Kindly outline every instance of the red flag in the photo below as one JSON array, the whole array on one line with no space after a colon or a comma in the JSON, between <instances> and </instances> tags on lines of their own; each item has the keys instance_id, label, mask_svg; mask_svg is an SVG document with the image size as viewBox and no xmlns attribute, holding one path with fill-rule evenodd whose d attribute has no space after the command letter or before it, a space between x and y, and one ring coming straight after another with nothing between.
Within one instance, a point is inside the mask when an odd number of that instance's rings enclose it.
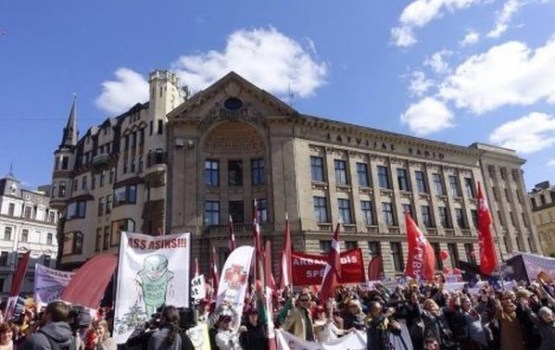
<instances>
[{"instance_id":1,"label":"red flag","mask_svg":"<svg viewBox=\"0 0 555 350\"><path fill-rule=\"evenodd\" d=\"M214 248L213 246L212 252L212 256L210 260L211 280L212 287L214 295L217 296L219 279L218 273L217 262L216 264L217 259L215 246Z\"/></svg>"},{"instance_id":2,"label":"red flag","mask_svg":"<svg viewBox=\"0 0 555 350\"><path fill-rule=\"evenodd\" d=\"M200 276L199 275L199 267L198 258L195 258L194 275L196 277Z\"/></svg>"},{"instance_id":3,"label":"red flag","mask_svg":"<svg viewBox=\"0 0 555 350\"><path fill-rule=\"evenodd\" d=\"M372 258L369 263L368 268L368 280L371 281L379 280L382 270L382 260L381 256L377 255Z\"/></svg>"},{"instance_id":4,"label":"red flag","mask_svg":"<svg viewBox=\"0 0 555 350\"><path fill-rule=\"evenodd\" d=\"M275 280L273 276L272 270L273 270L272 266L271 249L271 243L268 239L265 244L264 257L264 265L265 279L266 285L272 289L276 288L275 284Z\"/></svg>"},{"instance_id":5,"label":"red flag","mask_svg":"<svg viewBox=\"0 0 555 350\"><path fill-rule=\"evenodd\" d=\"M228 249L230 254L236 247L236 243L234 231L233 220L231 215L229 215L229 234Z\"/></svg>"},{"instance_id":6,"label":"red flag","mask_svg":"<svg viewBox=\"0 0 555 350\"><path fill-rule=\"evenodd\" d=\"M262 262L262 251L260 235L260 227L258 222L257 213L258 212L257 207L257 201L258 200L254 199L253 206L253 239L255 247L255 267L254 271L255 275L255 280L262 278L261 272Z\"/></svg>"},{"instance_id":7,"label":"red flag","mask_svg":"<svg viewBox=\"0 0 555 350\"><path fill-rule=\"evenodd\" d=\"M405 275L414 278L428 280L433 280L435 273L435 257L433 248L413 220L408 212L405 212L405 220L407 232L408 250L408 256L405 271Z\"/></svg>"},{"instance_id":8,"label":"red flag","mask_svg":"<svg viewBox=\"0 0 555 350\"><path fill-rule=\"evenodd\" d=\"M288 219L288 215L286 213L285 232L285 236L284 247L282 251L281 258L281 266L280 285L281 290L286 286L292 285L292 267L291 263L292 259L292 246L290 228Z\"/></svg>"},{"instance_id":9,"label":"red flag","mask_svg":"<svg viewBox=\"0 0 555 350\"><path fill-rule=\"evenodd\" d=\"M9 296L11 297L18 296L21 290L22 285L25 277L30 256L31 251L29 250L24 254L18 263L13 277Z\"/></svg>"},{"instance_id":10,"label":"red flag","mask_svg":"<svg viewBox=\"0 0 555 350\"><path fill-rule=\"evenodd\" d=\"M266 321L268 340L268 350L276 350L277 346L273 321L273 297L272 299L273 290L275 287L275 283L272 271L271 242L268 239L265 245L264 257L265 263L264 269L265 273L265 280L266 284L264 292L265 292L265 309Z\"/></svg>"},{"instance_id":11,"label":"red flag","mask_svg":"<svg viewBox=\"0 0 555 350\"><path fill-rule=\"evenodd\" d=\"M492 233L490 228L492 223L492 217L487 203L483 195L480 183L478 181L478 211L477 215L478 231L478 238L480 258L480 273L486 275L491 275L494 270L496 269L497 263Z\"/></svg>"},{"instance_id":12,"label":"red flag","mask_svg":"<svg viewBox=\"0 0 555 350\"><path fill-rule=\"evenodd\" d=\"M329 299L334 297L336 287L337 287L341 269L340 264L340 247L339 234L340 224L338 223L333 237L330 251L328 253L326 267L325 267L321 286L320 291L320 300L324 305Z\"/></svg>"}]
</instances>

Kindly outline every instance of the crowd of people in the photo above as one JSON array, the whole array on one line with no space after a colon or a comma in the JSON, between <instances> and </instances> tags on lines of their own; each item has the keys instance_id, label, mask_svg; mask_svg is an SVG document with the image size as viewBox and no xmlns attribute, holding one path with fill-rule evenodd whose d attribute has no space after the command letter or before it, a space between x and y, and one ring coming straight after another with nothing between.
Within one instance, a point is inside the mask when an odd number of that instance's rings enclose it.
<instances>
[{"instance_id":1,"label":"crowd of people","mask_svg":"<svg viewBox=\"0 0 555 350\"><path fill-rule=\"evenodd\" d=\"M326 301L319 300L317 291L310 289L293 290L286 288L273 294L273 309L271 313L263 313L265 301L262 294L255 293L247 299L242 316L235 314L225 304L217 308L211 300L203 300L195 306L195 323L207 323L211 350L269 350L267 322L271 316L276 329L288 332L303 341L326 342L357 332L366 335L367 350L415 349L482 350L542 350L555 349L555 283L538 282L502 289L487 285L471 289L466 286L461 290L448 290L443 283L420 284L412 283L389 289L378 283L371 286L339 286L334 298ZM100 313L92 317L87 311L78 312L63 301L51 302L38 316L26 311L23 318L16 323L0 318L0 350L20 349L24 350L45 349L114 350L119 348L110 336L110 320ZM193 350L194 346L186 331L193 323L184 326L179 309L167 305L158 315L157 326L140 334L121 347L132 349L180 349ZM392 341L396 336L401 340L394 345Z\"/></svg>"}]
</instances>

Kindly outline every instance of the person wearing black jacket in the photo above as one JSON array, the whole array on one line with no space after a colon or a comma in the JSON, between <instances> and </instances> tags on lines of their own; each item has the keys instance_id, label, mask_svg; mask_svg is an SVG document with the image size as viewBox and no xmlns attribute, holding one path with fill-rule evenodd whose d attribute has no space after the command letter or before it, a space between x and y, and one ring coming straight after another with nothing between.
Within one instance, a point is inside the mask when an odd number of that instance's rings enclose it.
<instances>
[{"instance_id":1,"label":"person wearing black jacket","mask_svg":"<svg viewBox=\"0 0 555 350\"><path fill-rule=\"evenodd\" d=\"M370 310L369 314L371 318L368 324L366 332L367 334L367 350L390 350L389 334L392 333L396 335L400 335L401 329L395 321L391 321L390 318L394 312L394 308L389 308L384 314L382 311L382 305L378 302L372 302L370 305Z\"/></svg>"},{"instance_id":2,"label":"person wearing black jacket","mask_svg":"<svg viewBox=\"0 0 555 350\"><path fill-rule=\"evenodd\" d=\"M259 316L258 312L256 308L252 308L246 311L247 316L247 320L246 324L240 327L240 344L243 350L268 350L268 337L266 327L263 323L259 321Z\"/></svg>"}]
</instances>

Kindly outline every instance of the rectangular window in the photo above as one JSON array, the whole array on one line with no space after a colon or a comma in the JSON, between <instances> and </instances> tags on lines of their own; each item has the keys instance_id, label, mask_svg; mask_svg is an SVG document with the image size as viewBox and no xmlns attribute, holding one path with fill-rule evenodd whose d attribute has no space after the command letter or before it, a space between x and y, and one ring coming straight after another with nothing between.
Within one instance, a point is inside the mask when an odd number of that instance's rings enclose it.
<instances>
[{"instance_id":1,"label":"rectangular window","mask_svg":"<svg viewBox=\"0 0 555 350\"><path fill-rule=\"evenodd\" d=\"M439 208L438 206L438 210L441 226L445 228L451 228L451 224L449 218L447 207L444 207L440 206Z\"/></svg>"},{"instance_id":2,"label":"rectangular window","mask_svg":"<svg viewBox=\"0 0 555 350\"><path fill-rule=\"evenodd\" d=\"M343 224L351 224L353 223L352 219L350 203L350 200L346 199L338 199L338 204L339 214Z\"/></svg>"},{"instance_id":3,"label":"rectangular window","mask_svg":"<svg viewBox=\"0 0 555 350\"><path fill-rule=\"evenodd\" d=\"M267 200L263 198L256 200L257 204L256 203L257 213L257 219L259 223L264 223L268 222L268 217Z\"/></svg>"},{"instance_id":4,"label":"rectangular window","mask_svg":"<svg viewBox=\"0 0 555 350\"><path fill-rule=\"evenodd\" d=\"M467 262L476 263L476 259L473 244L471 243L465 243L464 246L465 251L466 259Z\"/></svg>"},{"instance_id":5,"label":"rectangular window","mask_svg":"<svg viewBox=\"0 0 555 350\"><path fill-rule=\"evenodd\" d=\"M436 269L438 270L442 270L443 268L443 262L441 258L441 251L440 244L436 242L435 243L431 243L434 253L436 262Z\"/></svg>"},{"instance_id":6,"label":"rectangular window","mask_svg":"<svg viewBox=\"0 0 555 350\"><path fill-rule=\"evenodd\" d=\"M391 184L390 184L388 168L385 166L377 166L377 171L379 183L379 188L389 189L391 188Z\"/></svg>"},{"instance_id":7,"label":"rectangular window","mask_svg":"<svg viewBox=\"0 0 555 350\"><path fill-rule=\"evenodd\" d=\"M213 160L207 159L205 163L204 177L205 185L210 186L219 186L219 163L217 160Z\"/></svg>"},{"instance_id":8,"label":"rectangular window","mask_svg":"<svg viewBox=\"0 0 555 350\"><path fill-rule=\"evenodd\" d=\"M102 248L102 228L97 228L96 234L95 247L95 252L99 252Z\"/></svg>"},{"instance_id":9,"label":"rectangular window","mask_svg":"<svg viewBox=\"0 0 555 350\"><path fill-rule=\"evenodd\" d=\"M397 168L397 176L399 188L402 191L410 191L409 182L408 180L407 169Z\"/></svg>"},{"instance_id":10,"label":"rectangular window","mask_svg":"<svg viewBox=\"0 0 555 350\"><path fill-rule=\"evenodd\" d=\"M83 175L82 182L82 190L87 190L88 188L88 177L86 174L84 177Z\"/></svg>"},{"instance_id":11,"label":"rectangular window","mask_svg":"<svg viewBox=\"0 0 555 350\"><path fill-rule=\"evenodd\" d=\"M468 227L466 223L465 217L464 214L463 209L459 208L455 208L455 213L458 227L462 229L467 229Z\"/></svg>"},{"instance_id":12,"label":"rectangular window","mask_svg":"<svg viewBox=\"0 0 555 350\"><path fill-rule=\"evenodd\" d=\"M30 219L31 217L32 208L28 206L27 205L24 209L24 216L26 219Z\"/></svg>"},{"instance_id":13,"label":"rectangular window","mask_svg":"<svg viewBox=\"0 0 555 350\"><path fill-rule=\"evenodd\" d=\"M105 177L106 173L105 169L104 171L103 169L99 175L99 187L103 187L104 185Z\"/></svg>"},{"instance_id":14,"label":"rectangular window","mask_svg":"<svg viewBox=\"0 0 555 350\"><path fill-rule=\"evenodd\" d=\"M6 251L2 251L0 254L0 266L6 266L8 265L8 261L9 253Z\"/></svg>"},{"instance_id":15,"label":"rectangular window","mask_svg":"<svg viewBox=\"0 0 555 350\"><path fill-rule=\"evenodd\" d=\"M113 206L115 207L120 205L129 204L135 204L137 200L137 184L131 184L133 185L122 186L114 189L113 200Z\"/></svg>"},{"instance_id":16,"label":"rectangular window","mask_svg":"<svg viewBox=\"0 0 555 350\"><path fill-rule=\"evenodd\" d=\"M112 195L107 195L106 198L106 209L105 207L106 214L107 214L111 212L112 204Z\"/></svg>"},{"instance_id":17,"label":"rectangular window","mask_svg":"<svg viewBox=\"0 0 555 350\"><path fill-rule=\"evenodd\" d=\"M442 182L441 176L439 173L435 173L433 174L432 175L432 180L436 195L443 195L445 194Z\"/></svg>"},{"instance_id":18,"label":"rectangular window","mask_svg":"<svg viewBox=\"0 0 555 350\"><path fill-rule=\"evenodd\" d=\"M47 233L47 237L46 242L47 245L53 245L53 237L54 237L53 233Z\"/></svg>"},{"instance_id":19,"label":"rectangular window","mask_svg":"<svg viewBox=\"0 0 555 350\"><path fill-rule=\"evenodd\" d=\"M477 210L473 209L472 208L471 213L472 221L475 228L479 227L478 226L477 221L478 223L478 215Z\"/></svg>"},{"instance_id":20,"label":"rectangular window","mask_svg":"<svg viewBox=\"0 0 555 350\"><path fill-rule=\"evenodd\" d=\"M109 176L109 183L112 184L114 182L115 178L115 167L113 167L110 169Z\"/></svg>"},{"instance_id":21,"label":"rectangular window","mask_svg":"<svg viewBox=\"0 0 555 350\"><path fill-rule=\"evenodd\" d=\"M394 268L396 272L403 272L404 270L404 261L401 243L397 242L391 242L390 244L392 257Z\"/></svg>"},{"instance_id":22,"label":"rectangular window","mask_svg":"<svg viewBox=\"0 0 555 350\"><path fill-rule=\"evenodd\" d=\"M416 220L417 219L413 217L412 205L410 204L402 204L402 209L403 213L408 213L415 222Z\"/></svg>"},{"instance_id":23,"label":"rectangular window","mask_svg":"<svg viewBox=\"0 0 555 350\"><path fill-rule=\"evenodd\" d=\"M313 197L314 207L314 213L315 219L317 223L329 223L327 206L327 201L325 197Z\"/></svg>"},{"instance_id":24,"label":"rectangular window","mask_svg":"<svg viewBox=\"0 0 555 350\"><path fill-rule=\"evenodd\" d=\"M324 241L319 241L320 249L322 252L323 253L328 253L330 251L331 247L331 241L327 240L322 240Z\"/></svg>"},{"instance_id":25,"label":"rectangular window","mask_svg":"<svg viewBox=\"0 0 555 350\"><path fill-rule=\"evenodd\" d=\"M6 226L4 232L4 240L12 240L12 236L13 228L8 226Z\"/></svg>"},{"instance_id":26,"label":"rectangular window","mask_svg":"<svg viewBox=\"0 0 555 350\"><path fill-rule=\"evenodd\" d=\"M49 223L56 223L56 212L52 211L50 211L49 214Z\"/></svg>"},{"instance_id":27,"label":"rectangular window","mask_svg":"<svg viewBox=\"0 0 555 350\"><path fill-rule=\"evenodd\" d=\"M94 190L96 186L96 176L95 174L91 174L91 189Z\"/></svg>"},{"instance_id":28,"label":"rectangular window","mask_svg":"<svg viewBox=\"0 0 555 350\"><path fill-rule=\"evenodd\" d=\"M335 169L335 173L336 183L342 185L346 185L348 184L347 171L347 166L346 161L342 160L334 160Z\"/></svg>"},{"instance_id":29,"label":"rectangular window","mask_svg":"<svg viewBox=\"0 0 555 350\"><path fill-rule=\"evenodd\" d=\"M373 202L371 201L370 201L365 200L361 201L361 207L364 221L365 225L376 225L376 222L374 214Z\"/></svg>"},{"instance_id":30,"label":"rectangular window","mask_svg":"<svg viewBox=\"0 0 555 350\"><path fill-rule=\"evenodd\" d=\"M255 159L251 160L251 167L252 177L251 181L253 186L256 186L265 184L265 162L263 158L257 158L259 159Z\"/></svg>"},{"instance_id":31,"label":"rectangular window","mask_svg":"<svg viewBox=\"0 0 555 350\"><path fill-rule=\"evenodd\" d=\"M392 203L387 202L383 202L382 205L382 211L385 223L389 226L395 226L395 219L393 211Z\"/></svg>"},{"instance_id":32,"label":"rectangular window","mask_svg":"<svg viewBox=\"0 0 555 350\"><path fill-rule=\"evenodd\" d=\"M98 201L98 216L102 216L104 213L104 205L105 199L104 197L100 197Z\"/></svg>"},{"instance_id":33,"label":"rectangular window","mask_svg":"<svg viewBox=\"0 0 555 350\"><path fill-rule=\"evenodd\" d=\"M428 193L427 186L426 187L425 173L422 171L415 171L415 177L417 188L419 193Z\"/></svg>"},{"instance_id":34,"label":"rectangular window","mask_svg":"<svg viewBox=\"0 0 555 350\"><path fill-rule=\"evenodd\" d=\"M50 267L51 257L49 255L45 255L43 259L43 265L47 267Z\"/></svg>"},{"instance_id":35,"label":"rectangular window","mask_svg":"<svg viewBox=\"0 0 555 350\"><path fill-rule=\"evenodd\" d=\"M110 246L110 226L106 226L104 227L103 244L103 250L108 250Z\"/></svg>"},{"instance_id":36,"label":"rectangular window","mask_svg":"<svg viewBox=\"0 0 555 350\"><path fill-rule=\"evenodd\" d=\"M468 177L464 179L465 183L466 193L467 191L467 196L470 198L475 198L475 189L473 179Z\"/></svg>"},{"instance_id":37,"label":"rectangular window","mask_svg":"<svg viewBox=\"0 0 555 350\"><path fill-rule=\"evenodd\" d=\"M456 267L458 264L459 259L459 255L457 245L456 243L448 243L447 246L451 264L452 267Z\"/></svg>"},{"instance_id":38,"label":"rectangular window","mask_svg":"<svg viewBox=\"0 0 555 350\"><path fill-rule=\"evenodd\" d=\"M230 214L234 223L244 223L244 202L242 201L230 201L229 204L229 216Z\"/></svg>"},{"instance_id":39,"label":"rectangular window","mask_svg":"<svg viewBox=\"0 0 555 350\"><path fill-rule=\"evenodd\" d=\"M65 181L61 181L58 190L58 197L65 197L66 193L66 185Z\"/></svg>"},{"instance_id":40,"label":"rectangular window","mask_svg":"<svg viewBox=\"0 0 555 350\"><path fill-rule=\"evenodd\" d=\"M358 184L359 186L363 187L367 187L371 184L369 182L368 165L365 163L356 163L357 172Z\"/></svg>"},{"instance_id":41,"label":"rectangular window","mask_svg":"<svg viewBox=\"0 0 555 350\"><path fill-rule=\"evenodd\" d=\"M369 241L368 243L368 247L370 258L373 258L377 256L381 256L381 246L379 241Z\"/></svg>"},{"instance_id":42,"label":"rectangular window","mask_svg":"<svg viewBox=\"0 0 555 350\"><path fill-rule=\"evenodd\" d=\"M241 160L231 160L229 161L228 162L228 182L229 186L243 186L243 165Z\"/></svg>"},{"instance_id":43,"label":"rectangular window","mask_svg":"<svg viewBox=\"0 0 555 350\"><path fill-rule=\"evenodd\" d=\"M311 166L311 177L312 181L325 182L324 161L322 157L315 156L311 156L310 158Z\"/></svg>"},{"instance_id":44,"label":"rectangular window","mask_svg":"<svg viewBox=\"0 0 555 350\"><path fill-rule=\"evenodd\" d=\"M424 205L422 206L421 207L421 212L423 223L425 227L433 227L433 222L431 214L430 206Z\"/></svg>"},{"instance_id":45,"label":"rectangular window","mask_svg":"<svg viewBox=\"0 0 555 350\"><path fill-rule=\"evenodd\" d=\"M162 135L163 133L163 120L158 120L157 123L157 134Z\"/></svg>"},{"instance_id":46,"label":"rectangular window","mask_svg":"<svg viewBox=\"0 0 555 350\"><path fill-rule=\"evenodd\" d=\"M460 197L460 193L459 188L458 181L457 177L453 175L449 175L449 184L451 193L453 197Z\"/></svg>"},{"instance_id":47,"label":"rectangular window","mask_svg":"<svg viewBox=\"0 0 555 350\"><path fill-rule=\"evenodd\" d=\"M358 248L358 241L345 241L345 250L350 250Z\"/></svg>"},{"instance_id":48,"label":"rectangular window","mask_svg":"<svg viewBox=\"0 0 555 350\"><path fill-rule=\"evenodd\" d=\"M15 204L13 203L9 203L8 211L8 215L10 216L14 216L15 210Z\"/></svg>"},{"instance_id":49,"label":"rectangular window","mask_svg":"<svg viewBox=\"0 0 555 350\"><path fill-rule=\"evenodd\" d=\"M24 242L28 242L29 236L29 230L27 229L22 229L21 234L21 241Z\"/></svg>"},{"instance_id":50,"label":"rectangular window","mask_svg":"<svg viewBox=\"0 0 555 350\"><path fill-rule=\"evenodd\" d=\"M219 201L206 201L204 205L204 225L206 226L215 225L219 225L220 221L220 205Z\"/></svg>"},{"instance_id":51,"label":"rectangular window","mask_svg":"<svg viewBox=\"0 0 555 350\"><path fill-rule=\"evenodd\" d=\"M67 156L63 156L62 159L62 170L67 170L68 168L69 162L69 158Z\"/></svg>"}]
</instances>

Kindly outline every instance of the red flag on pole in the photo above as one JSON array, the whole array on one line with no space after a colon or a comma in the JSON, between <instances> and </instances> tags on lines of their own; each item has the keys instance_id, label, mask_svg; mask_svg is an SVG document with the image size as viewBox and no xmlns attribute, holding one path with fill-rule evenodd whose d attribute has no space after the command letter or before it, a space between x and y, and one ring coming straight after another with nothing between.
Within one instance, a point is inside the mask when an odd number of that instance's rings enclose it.
<instances>
[{"instance_id":1,"label":"red flag on pole","mask_svg":"<svg viewBox=\"0 0 555 350\"><path fill-rule=\"evenodd\" d=\"M480 258L480 273L486 275L491 275L496 268L497 262L491 229L492 219L488 205L483 195L480 183L478 181L478 211L477 215L478 231L478 238Z\"/></svg>"},{"instance_id":2,"label":"red flag on pole","mask_svg":"<svg viewBox=\"0 0 555 350\"><path fill-rule=\"evenodd\" d=\"M272 299L273 290L275 287L275 283L272 270L271 243L268 239L265 245L264 258L264 262L265 280L266 284L264 292L265 292L265 309L266 321L268 340L268 350L277 350L277 345L273 320L273 297Z\"/></svg>"},{"instance_id":3,"label":"red flag on pole","mask_svg":"<svg viewBox=\"0 0 555 350\"><path fill-rule=\"evenodd\" d=\"M217 262L216 250L214 246L212 249L212 255L210 259L211 281L213 291L215 296L217 296L219 279L218 273Z\"/></svg>"},{"instance_id":4,"label":"red flag on pole","mask_svg":"<svg viewBox=\"0 0 555 350\"><path fill-rule=\"evenodd\" d=\"M234 231L233 220L231 215L229 215L229 234L228 249L230 254L236 247L236 243Z\"/></svg>"},{"instance_id":5,"label":"red flag on pole","mask_svg":"<svg viewBox=\"0 0 555 350\"><path fill-rule=\"evenodd\" d=\"M405 269L405 275L411 277L419 279L430 280L434 280L436 262L433 248L423 234L411 217L409 213L405 211L405 222L407 231L408 253L407 263Z\"/></svg>"},{"instance_id":6,"label":"red flag on pole","mask_svg":"<svg viewBox=\"0 0 555 350\"><path fill-rule=\"evenodd\" d=\"M329 299L334 297L336 287L337 287L341 269L340 264L340 246L339 235L340 223L338 223L336 227L332 241L331 248L327 256L327 262L324 271L324 273L320 290L320 301L325 305Z\"/></svg>"},{"instance_id":7,"label":"red flag on pole","mask_svg":"<svg viewBox=\"0 0 555 350\"><path fill-rule=\"evenodd\" d=\"M260 233L260 227L258 222L257 213L258 213L257 206L257 201L258 200L254 199L253 206L253 237L255 248L255 267L254 271L255 275L255 282L257 279L264 278L261 274L262 256L262 251Z\"/></svg>"},{"instance_id":8,"label":"red flag on pole","mask_svg":"<svg viewBox=\"0 0 555 350\"><path fill-rule=\"evenodd\" d=\"M372 258L369 263L368 268L368 272L367 277L369 281L372 281L379 280L382 270L382 260L381 256L377 255Z\"/></svg>"},{"instance_id":9,"label":"red flag on pole","mask_svg":"<svg viewBox=\"0 0 555 350\"><path fill-rule=\"evenodd\" d=\"M282 250L281 259L280 289L282 289L286 286L292 286L292 267L291 263L292 259L292 246L290 228L288 217L286 213L284 249Z\"/></svg>"},{"instance_id":10,"label":"red flag on pole","mask_svg":"<svg viewBox=\"0 0 555 350\"><path fill-rule=\"evenodd\" d=\"M9 296L11 297L18 296L21 290L27 269L31 251L29 250L24 254L18 263L13 277Z\"/></svg>"}]
</instances>

